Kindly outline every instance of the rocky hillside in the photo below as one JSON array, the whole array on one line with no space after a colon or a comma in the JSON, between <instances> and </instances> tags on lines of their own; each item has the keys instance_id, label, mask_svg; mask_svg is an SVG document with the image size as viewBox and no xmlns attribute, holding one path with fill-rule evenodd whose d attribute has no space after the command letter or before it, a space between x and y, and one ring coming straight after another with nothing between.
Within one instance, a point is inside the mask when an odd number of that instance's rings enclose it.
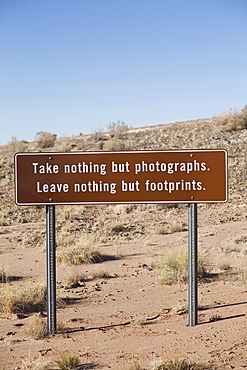
<instances>
[{"instance_id":1,"label":"rocky hillside","mask_svg":"<svg viewBox=\"0 0 247 370\"><path fill-rule=\"evenodd\" d=\"M201 364L200 369L246 369L246 334L247 324L246 301L247 231L246 183L247 121L244 112L220 117L131 129L122 122L111 123L108 132L95 132L90 135L81 134L67 138L57 138L54 133L38 132L34 142L13 141L7 145L0 147L0 252L1 256L0 275L0 316L1 320L0 361L3 369L55 369L63 350L77 355L82 368L119 369L160 369L161 360L183 358ZM60 328L55 336L47 336L45 312L46 306L45 286L43 282L45 270L45 206L16 206L14 202L14 173L13 158L15 152L40 152L192 149L227 149L229 161L229 199L228 203L198 204L199 236L199 264L205 267L200 270L206 272L199 284L199 300L198 325L192 328L187 325L188 292L187 285L183 283L187 277L187 261L188 227L187 204L103 205L92 206L76 205L56 206L57 278L58 302L63 303L57 307Z\"/></svg>"},{"instance_id":2,"label":"rocky hillside","mask_svg":"<svg viewBox=\"0 0 247 370\"><path fill-rule=\"evenodd\" d=\"M229 201L225 204L205 204L199 205L199 223L218 224L233 221L244 221L246 217L246 184L247 132L246 125L234 124L234 113L227 116L157 125L135 129L128 128L124 123L119 121L110 125L110 132L95 132L89 135L78 134L72 137L57 138L55 134L40 132L36 134L36 141L32 142L19 141L14 139L7 145L0 147L0 188L1 204L0 225L5 226L16 223L25 223L44 220L45 216L44 207L17 207L14 202L14 175L13 156L15 152L50 152L90 151L149 150L192 149L226 149L228 153L229 187ZM186 205L149 205L137 206L133 205L117 206L57 206L57 221L60 228L70 223L69 229L75 232L88 231L99 231L99 234L109 237L124 237L130 238L159 231L160 233L169 228L169 214L173 214L182 227L186 227L187 217ZM200 209L203 210L203 219L200 218ZM135 223L132 216L135 215Z\"/></svg>"}]
</instances>

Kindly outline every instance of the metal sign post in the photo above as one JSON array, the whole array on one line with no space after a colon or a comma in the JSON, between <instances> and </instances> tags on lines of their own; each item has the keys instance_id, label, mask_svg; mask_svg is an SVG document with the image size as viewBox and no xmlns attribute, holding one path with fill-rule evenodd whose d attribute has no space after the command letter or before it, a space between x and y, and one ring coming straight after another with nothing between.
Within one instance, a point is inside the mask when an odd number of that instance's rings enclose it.
<instances>
[{"instance_id":1,"label":"metal sign post","mask_svg":"<svg viewBox=\"0 0 247 370\"><path fill-rule=\"evenodd\" d=\"M55 229L55 205L47 205L46 208L46 247L47 249L46 253L47 263L47 317L48 333L53 335L56 331L56 252Z\"/></svg>"},{"instance_id":2,"label":"metal sign post","mask_svg":"<svg viewBox=\"0 0 247 370\"><path fill-rule=\"evenodd\" d=\"M197 204L188 204L188 254L189 287L188 288L188 321L189 319L188 326L196 326L198 321L198 287L197 283L198 273L198 245L197 222Z\"/></svg>"}]
</instances>

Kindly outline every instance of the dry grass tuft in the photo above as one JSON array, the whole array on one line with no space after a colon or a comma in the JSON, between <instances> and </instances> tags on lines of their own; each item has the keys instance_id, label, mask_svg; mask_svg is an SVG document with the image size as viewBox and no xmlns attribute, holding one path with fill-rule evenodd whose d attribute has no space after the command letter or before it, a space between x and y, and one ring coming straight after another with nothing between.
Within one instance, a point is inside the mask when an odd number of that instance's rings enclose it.
<instances>
[{"instance_id":1,"label":"dry grass tuft","mask_svg":"<svg viewBox=\"0 0 247 370\"><path fill-rule=\"evenodd\" d=\"M32 359L26 358L22 360L20 370L50 370L52 367L52 365L48 363L44 363L37 359ZM19 367L18 368L19 370Z\"/></svg>"},{"instance_id":2,"label":"dry grass tuft","mask_svg":"<svg viewBox=\"0 0 247 370\"><path fill-rule=\"evenodd\" d=\"M185 247L175 251L160 259L160 260L155 266L158 274L159 280L162 284L172 285L178 283L186 283L188 280L188 251ZM208 258L206 253L201 253L198 257L198 276L202 278L206 273L206 268L208 264Z\"/></svg>"},{"instance_id":3,"label":"dry grass tuft","mask_svg":"<svg viewBox=\"0 0 247 370\"><path fill-rule=\"evenodd\" d=\"M39 311L45 309L46 305L46 286L43 284L36 284L20 288L13 288L8 285L0 292L0 311L8 313L25 313Z\"/></svg>"},{"instance_id":4,"label":"dry grass tuft","mask_svg":"<svg viewBox=\"0 0 247 370\"><path fill-rule=\"evenodd\" d=\"M103 146L103 150L106 151L121 151L128 150L129 148L125 141L123 141L115 137L110 140L106 141Z\"/></svg>"},{"instance_id":5,"label":"dry grass tuft","mask_svg":"<svg viewBox=\"0 0 247 370\"><path fill-rule=\"evenodd\" d=\"M26 327L26 334L33 338L34 339L40 339L44 338L48 335L47 326L47 320L39 316L35 316L29 321Z\"/></svg>"},{"instance_id":6,"label":"dry grass tuft","mask_svg":"<svg viewBox=\"0 0 247 370\"><path fill-rule=\"evenodd\" d=\"M226 282L230 282L241 286L245 286L247 281L247 270L245 267L241 267L240 265L240 267L229 269L229 271L227 270L223 271L220 275L221 280Z\"/></svg>"},{"instance_id":7,"label":"dry grass tuft","mask_svg":"<svg viewBox=\"0 0 247 370\"><path fill-rule=\"evenodd\" d=\"M137 205L135 204L117 204L112 207L113 212L117 214L128 214L132 212L137 209Z\"/></svg>"},{"instance_id":8,"label":"dry grass tuft","mask_svg":"<svg viewBox=\"0 0 247 370\"><path fill-rule=\"evenodd\" d=\"M231 266L230 267L230 263L226 260L221 260L223 261L219 261L217 265L217 267L220 269L218 270L224 271L229 270Z\"/></svg>"},{"instance_id":9,"label":"dry grass tuft","mask_svg":"<svg viewBox=\"0 0 247 370\"><path fill-rule=\"evenodd\" d=\"M143 326L147 325L148 321L147 322L146 318L139 316L141 317L137 317L134 321L134 324L137 326Z\"/></svg>"},{"instance_id":10,"label":"dry grass tuft","mask_svg":"<svg viewBox=\"0 0 247 370\"><path fill-rule=\"evenodd\" d=\"M43 131L40 131L36 133L35 139L39 148L50 148L54 146L56 139L57 135L56 134Z\"/></svg>"},{"instance_id":11,"label":"dry grass tuft","mask_svg":"<svg viewBox=\"0 0 247 370\"><path fill-rule=\"evenodd\" d=\"M214 314L210 316L209 321L211 322L215 322L221 320L221 316L218 314Z\"/></svg>"},{"instance_id":12,"label":"dry grass tuft","mask_svg":"<svg viewBox=\"0 0 247 370\"><path fill-rule=\"evenodd\" d=\"M64 248L62 248L59 252L57 259L59 263L62 263L70 265L76 265L94 263L102 262L103 261L103 257L102 257L100 252L92 247L81 246L77 246L71 245L71 246Z\"/></svg>"},{"instance_id":13,"label":"dry grass tuft","mask_svg":"<svg viewBox=\"0 0 247 370\"><path fill-rule=\"evenodd\" d=\"M170 233L174 233L183 231L183 225L182 223L177 221L178 222L175 222L171 223L169 228L170 232Z\"/></svg>"},{"instance_id":14,"label":"dry grass tuft","mask_svg":"<svg viewBox=\"0 0 247 370\"><path fill-rule=\"evenodd\" d=\"M235 238L234 238L233 242L234 240L234 243L238 244L242 243L246 243L247 241L247 234L243 234L245 235L241 235Z\"/></svg>"},{"instance_id":15,"label":"dry grass tuft","mask_svg":"<svg viewBox=\"0 0 247 370\"><path fill-rule=\"evenodd\" d=\"M107 127L107 128L109 131L109 133L110 137L117 139L124 138L129 128L128 127L124 121L117 120L116 122L111 122Z\"/></svg>"},{"instance_id":16,"label":"dry grass tuft","mask_svg":"<svg viewBox=\"0 0 247 370\"><path fill-rule=\"evenodd\" d=\"M27 234L23 236L22 241L22 245L26 247L30 247L45 246L45 232L35 231L31 231L31 233L27 233Z\"/></svg>"},{"instance_id":17,"label":"dry grass tuft","mask_svg":"<svg viewBox=\"0 0 247 370\"><path fill-rule=\"evenodd\" d=\"M28 323L25 330L27 335L36 340L46 338L44 337L48 336L47 319L43 317L39 316L35 316L31 318L31 319ZM57 325L56 333L63 333L64 331L64 325L60 322L58 322Z\"/></svg>"},{"instance_id":18,"label":"dry grass tuft","mask_svg":"<svg viewBox=\"0 0 247 370\"><path fill-rule=\"evenodd\" d=\"M202 366L195 363L189 362L187 360L183 359L176 359L174 360L168 360L158 361L158 363L153 365L150 370L200 370L198 369L202 370L203 368Z\"/></svg>"},{"instance_id":19,"label":"dry grass tuft","mask_svg":"<svg viewBox=\"0 0 247 370\"><path fill-rule=\"evenodd\" d=\"M92 278L93 280L98 279L107 279L111 278L111 275L104 270L101 270L97 271L92 274Z\"/></svg>"},{"instance_id":20,"label":"dry grass tuft","mask_svg":"<svg viewBox=\"0 0 247 370\"><path fill-rule=\"evenodd\" d=\"M166 226L159 225L156 229L155 232L157 235L164 235L168 234L168 230Z\"/></svg>"},{"instance_id":21,"label":"dry grass tuft","mask_svg":"<svg viewBox=\"0 0 247 370\"><path fill-rule=\"evenodd\" d=\"M242 250L242 254L245 255L247 255L247 247L244 247Z\"/></svg>"},{"instance_id":22,"label":"dry grass tuft","mask_svg":"<svg viewBox=\"0 0 247 370\"><path fill-rule=\"evenodd\" d=\"M27 142L26 142L22 140L17 140L17 139L14 135L9 143L9 151L11 156L16 153L19 152L25 152L27 148Z\"/></svg>"},{"instance_id":23,"label":"dry grass tuft","mask_svg":"<svg viewBox=\"0 0 247 370\"><path fill-rule=\"evenodd\" d=\"M60 370L73 370L77 368L80 362L79 357L75 355L71 354L67 352L63 352L60 356L60 359L56 361L56 363L58 366Z\"/></svg>"},{"instance_id":24,"label":"dry grass tuft","mask_svg":"<svg viewBox=\"0 0 247 370\"><path fill-rule=\"evenodd\" d=\"M130 366L128 369L129 370L142 370L141 366L137 363L135 363L131 365Z\"/></svg>"},{"instance_id":25,"label":"dry grass tuft","mask_svg":"<svg viewBox=\"0 0 247 370\"><path fill-rule=\"evenodd\" d=\"M227 246L225 247L221 247L220 250L227 255L231 254L232 253L240 253L241 251L241 249L239 247L235 246Z\"/></svg>"},{"instance_id":26,"label":"dry grass tuft","mask_svg":"<svg viewBox=\"0 0 247 370\"><path fill-rule=\"evenodd\" d=\"M58 262L70 265L76 265L101 262L104 260L104 256L100 253L98 249L95 245L95 239L91 235L87 234L86 235L82 234L80 238L76 240L65 243L62 247L58 248L57 258Z\"/></svg>"},{"instance_id":27,"label":"dry grass tuft","mask_svg":"<svg viewBox=\"0 0 247 370\"><path fill-rule=\"evenodd\" d=\"M85 275L76 270L75 270L71 272L70 273L67 280L67 285L65 285L69 288L74 288L79 286L86 280Z\"/></svg>"},{"instance_id":28,"label":"dry grass tuft","mask_svg":"<svg viewBox=\"0 0 247 370\"><path fill-rule=\"evenodd\" d=\"M172 307L172 311L173 313L178 315L182 315L188 312L188 308L187 305L179 303L180 304L175 305Z\"/></svg>"},{"instance_id":29,"label":"dry grass tuft","mask_svg":"<svg viewBox=\"0 0 247 370\"><path fill-rule=\"evenodd\" d=\"M241 112L239 112L235 110L233 111L231 110L227 113L223 115L221 119L222 121L223 127L225 131L230 132L234 131L243 130L247 128L247 105L246 105L242 108Z\"/></svg>"},{"instance_id":30,"label":"dry grass tuft","mask_svg":"<svg viewBox=\"0 0 247 370\"><path fill-rule=\"evenodd\" d=\"M0 283L7 283L8 281L8 277L7 273L4 268L0 267Z\"/></svg>"}]
</instances>

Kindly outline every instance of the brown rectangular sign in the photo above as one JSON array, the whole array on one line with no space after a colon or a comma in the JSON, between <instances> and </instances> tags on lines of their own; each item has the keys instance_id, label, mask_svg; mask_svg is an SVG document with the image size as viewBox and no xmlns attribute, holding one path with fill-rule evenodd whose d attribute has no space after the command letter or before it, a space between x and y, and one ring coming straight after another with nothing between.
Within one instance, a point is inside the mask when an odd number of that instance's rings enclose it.
<instances>
[{"instance_id":1,"label":"brown rectangular sign","mask_svg":"<svg viewBox=\"0 0 247 370\"><path fill-rule=\"evenodd\" d=\"M16 153L15 158L15 192L17 205L85 204L132 203L195 203L206 202L210 203L227 201L227 154L225 150L175 150L173 151L140 151L118 152L86 152L64 153Z\"/></svg>"}]
</instances>

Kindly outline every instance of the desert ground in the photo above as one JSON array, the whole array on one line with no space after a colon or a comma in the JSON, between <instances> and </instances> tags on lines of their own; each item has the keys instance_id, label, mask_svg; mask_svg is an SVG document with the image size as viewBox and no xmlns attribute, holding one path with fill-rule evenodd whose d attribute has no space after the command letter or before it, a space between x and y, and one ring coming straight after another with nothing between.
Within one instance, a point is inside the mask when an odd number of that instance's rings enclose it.
<instances>
[{"instance_id":1,"label":"desert ground","mask_svg":"<svg viewBox=\"0 0 247 370\"><path fill-rule=\"evenodd\" d=\"M201 365L203 369L247 369L247 289L246 156L247 129L226 128L223 118L214 117L209 119L168 124L110 133L96 133L68 138L57 138L51 147L42 146L36 141L31 143L14 141L1 148L1 165L0 266L7 276L0 284L1 303L0 324L0 366L2 370L27 369L60 369L56 362L64 351L78 356L80 362L76 369L112 369L116 370L147 369L165 369L157 366L161 360L185 359L189 362ZM206 272L198 281L198 324L194 327L188 326L188 283L182 281L166 284L161 282L157 265L161 258L188 246L188 212L186 204L152 205L142 205L56 206L57 270L57 333L36 339L30 331L31 324L37 318L47 319L46 306L31 310L11 306L10 292L24 290L46 282L45 215L45 207L18 207L14 203L13 153L17 151L53 151L154 149L165 150L179 148L219 148L228 150L229 198L227 203L211 204L198 204L198 239L199 253L206 256ZM61 257L63 248L79 243L86 236L104 258L94 263L70 263Z\"/></svg>"}]
</instances>

